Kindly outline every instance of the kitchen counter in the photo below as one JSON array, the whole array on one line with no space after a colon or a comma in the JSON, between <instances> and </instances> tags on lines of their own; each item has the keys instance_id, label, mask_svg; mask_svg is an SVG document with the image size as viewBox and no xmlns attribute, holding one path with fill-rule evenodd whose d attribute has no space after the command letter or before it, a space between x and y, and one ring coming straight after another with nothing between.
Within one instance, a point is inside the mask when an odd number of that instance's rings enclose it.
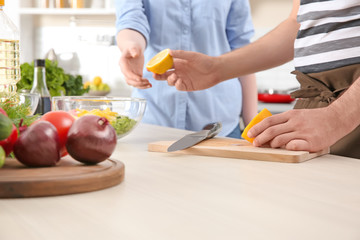
<instances>
[{"instance_id":1,"label":"kitchen counter","mask_svg":"<svg viewBox=\"0 0 360 240\"><path fill-rule=\"evenodd\" d=\"M290 103L267 103L259 101L258 102L258 109L259 113L262 109L266 108L273 114L281 113L289 110L293 109L294 105L295 105L295 101L294 101Z\"/></svg>"},{"instance_id":2,"label":"kitchen counter","mask_svg":"<svg viewBox=\"0 0 360 240\"><path fill-rule=\"evenodd\" d=\"M278 240L344 239L349 240L360 240L360 161L356 159L327 155L299 164L267 162L211 157L148 152L146 147L149 142L164 140L177 140L189 131L141 124L132 133L119 141L115 152L111 158L122 161L125 165L125 179L120 185L95 192L52 197L21 199L0 199L0 240L73 240L120 240L135 240L146 239L163 240L240 239L253 240L257 239Z\"/></svg>"}]
</instances>

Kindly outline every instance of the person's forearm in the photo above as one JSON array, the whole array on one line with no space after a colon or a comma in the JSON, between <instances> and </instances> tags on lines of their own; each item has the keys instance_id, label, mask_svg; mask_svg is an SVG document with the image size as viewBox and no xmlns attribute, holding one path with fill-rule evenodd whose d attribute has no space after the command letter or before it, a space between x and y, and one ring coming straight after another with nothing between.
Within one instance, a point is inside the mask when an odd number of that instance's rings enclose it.
<instances>
[{"instance_id":1,"label":"person's forearm","mask_svg":"<svg viewBox=\"0 0 360 240\"><path fill-rule=\"evenodd\" d=\"M331 121L336 121L339 123L338 126L342 133L346 134L350 132L358 126L360 125L360 117L359 119L360 113L360 76L342 96L332 103L329 107L330 110L336 114L332 117Z\"/></svg>"},{"instance_id":2,"label":"person's forearm","mask_svg":"<svg viewBox=\"0 0 360 240\"><path fill-rule=\"evenodd\" d=\"M241 75L245 75L261 71L281 65L293 59L294 53L294 43L298 29L298 25L296 21L292 19L288 19L283 22L275 29L258 40L244 47L223 55L219 57L220 66L218 69L222 71L218 73L221 80L229 79Z\"/></svg>"},{"instance_id":3,"label":"person's forearm","mask_svg":"<svg viewBox=\"0 0 360 240\"><path fill-rule=\"evenodd\" d=\"M254 118L257 113L258 109L257 108L258 106L257 87L255 74L253 74L249 75L243 76L239 78L242 88L242 100L243 98L242 107L242 117L245 125L249 125L247 124Z\"/></svg>"},{"instance_id":4,"label":"person's forearm","mask_svg":"<svg viewBox=\"0 0 360 240\"><path fill-rule=\"evenodd\" d=\"M137 44L140 46L141 46L142 51L144 51L146 47L146 41L143 35L137 31L129 29L125 29L120 31L119 32L117 35L117 44L120 50L121 51L122 51L129 46L129 43L133 44Z\"/></svg>"}]
</instances>

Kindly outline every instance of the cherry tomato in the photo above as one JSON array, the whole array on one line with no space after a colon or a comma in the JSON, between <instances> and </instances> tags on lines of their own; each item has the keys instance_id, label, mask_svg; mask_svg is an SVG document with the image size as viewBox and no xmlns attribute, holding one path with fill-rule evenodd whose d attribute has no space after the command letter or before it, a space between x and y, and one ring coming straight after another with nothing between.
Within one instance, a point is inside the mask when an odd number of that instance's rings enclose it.
<instances>
[{"instance_id":1,"label":"cherry tomato","mask_svg":"<svg viewBox=\"0 0 360 240\"><path fill-rule=\"evenodd\" d=\"M52 111L45 113L40 119L40 121L47 121L49 122L55 126L58 132L60 145L61 149L61 155L62 157L68 154L65 146L67 139L67 135L70 128L75 120L75 119L70 113L63 111Z\"/></svg>"},{"instance_id":2,"label":"cherry tomato","mask_svg":"<svg viewBox=\"0 0 360 240\"><path fill-rule=\"evenodd\" d=\"M13 147L18 137L18 133L17 129L15 125L13 125L12 131L8 138L4 139L5 140L0 141L0 146L2 146L5 152L6 156L7 156L13 151Z\"/></svg>"}]
</instances>

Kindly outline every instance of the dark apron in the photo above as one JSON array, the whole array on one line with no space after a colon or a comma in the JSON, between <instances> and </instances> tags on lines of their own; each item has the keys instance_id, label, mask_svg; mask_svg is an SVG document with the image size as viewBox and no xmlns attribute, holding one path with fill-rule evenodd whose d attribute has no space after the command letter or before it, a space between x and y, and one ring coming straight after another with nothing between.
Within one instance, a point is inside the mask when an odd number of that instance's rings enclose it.
<instances>
[{"instance_id":1,"label":"dark apron","mask_svg":"<svg viewBox=\"0 0 360 240\"><path fill-rule=\"evenodd\" d=\"M292 72L295 75L301 86L300 90L291 93L292 97L298 99L293 109L309 109L326 107L338 98L345 92L356 79L360 77L360 64L355 64L344 67L318 73L304 74L297 70ZM334 144L330 149L331 154L339 155L343 156L356 158L360 159L360 125L357 128ZM360 103L353 103L359 105Z\"/></svg>"}]
</instances>

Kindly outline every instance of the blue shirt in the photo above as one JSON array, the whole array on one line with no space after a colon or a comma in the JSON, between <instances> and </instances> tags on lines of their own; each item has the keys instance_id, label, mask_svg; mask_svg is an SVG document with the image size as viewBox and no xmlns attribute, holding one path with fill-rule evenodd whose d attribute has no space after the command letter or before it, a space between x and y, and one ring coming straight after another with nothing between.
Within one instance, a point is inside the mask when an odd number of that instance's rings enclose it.
<instances>
[{"instance_id":1,"label":"blue shirt","mask_svg":"<svg viewBox=\"0 0 360 240\"><path fill-rule=\"evenodd\" d=\"M146 63L157 53L166 48L200 52L212 56L218 56L249 43L254 31L251 18L248 0L115 0L117 19L116 23L117 31L124 29L132 29L141 33L146 38L147 46L144 54ZM144 69L144 77L150 80L153 87L145 90L133 89L133 96L147 99L148 104L142 121L147 123L196 131L201 130L206 124L218 121L222 123L223 128L219 136L226 136L238 125L242 108L242 92L241 85L238 79L232 79L205 90L190 92L182 92L173 87L168 86L167 81L158 81L152 78L152 74Z\"/></svg>"}]
</instances>

